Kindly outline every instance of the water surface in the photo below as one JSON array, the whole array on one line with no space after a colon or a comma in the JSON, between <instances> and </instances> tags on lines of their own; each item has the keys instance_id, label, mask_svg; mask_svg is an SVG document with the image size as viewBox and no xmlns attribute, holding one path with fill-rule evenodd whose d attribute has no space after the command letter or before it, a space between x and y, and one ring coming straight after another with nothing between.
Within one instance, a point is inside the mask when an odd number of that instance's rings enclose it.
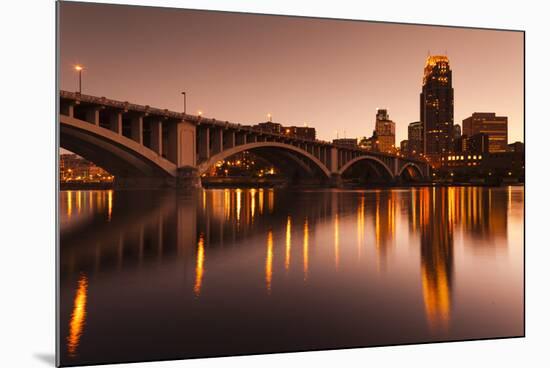
<instances>
[{"instance_id":1,"label":"water surface","mask_svg":"<svg viewBox=\"0 0 550 368\"><path fill-rule=\"evenodd\" d=\"M200 190L194 193L150 191L63 191L60 196L61 250L61 349L63 365L229 355L514 336L523 335L523 186L494 188L467 187L366 190L322 190L300 191L261 189Z\"/></svg>"}]
</instances>

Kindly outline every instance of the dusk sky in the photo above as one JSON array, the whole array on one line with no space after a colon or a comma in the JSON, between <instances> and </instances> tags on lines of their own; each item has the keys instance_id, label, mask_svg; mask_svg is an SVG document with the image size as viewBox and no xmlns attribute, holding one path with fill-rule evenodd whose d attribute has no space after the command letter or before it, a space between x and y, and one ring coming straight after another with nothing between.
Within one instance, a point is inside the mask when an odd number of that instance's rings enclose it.
<instances>
[{"instance_id":1,"label":"dusk sky","mask_svg":"<svg viewBox=\"0 0 550 368\"><path fill-rule=\"evenodd\" d=\"M473 112L492 112L509 117L509 142L523 141L523 32L481 30L273 16L62 2L60 6L60 88L71 91L77 90L78 77L73 68L76 63L84 65L82 93L179 111L183 109L182 91L187 91L187 112L195 114L199 109L208 117L244 124L253 124L267 120L267 114L271 112L274 121L284 125L315 126L318 139L329 140L338 137L354 137L370 136L374 128L376 108L387 108L391 119L396 122L396 143L407 138L407 124L419 120L419 102L424 64L428 53L448 55L453 73L455 123L460 123Z\"/></svg>"}]
</instances>

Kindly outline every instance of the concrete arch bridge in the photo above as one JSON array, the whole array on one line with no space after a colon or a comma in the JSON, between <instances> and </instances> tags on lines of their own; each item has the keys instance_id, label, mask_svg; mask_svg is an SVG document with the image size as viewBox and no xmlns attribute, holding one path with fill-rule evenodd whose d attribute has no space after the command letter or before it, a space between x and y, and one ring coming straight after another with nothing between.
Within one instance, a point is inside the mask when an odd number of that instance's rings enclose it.
<instances>
[{"instance_id":1,"label":"concrete arch bridge","mask_svg":"<svg viewBox=\"0 0 550 368\"><path fill-rule=\"evenodd\" d=\"M252 152L270 162L289 177L325 185L340 186L344 181L356 179L365 173L369 173L367 180L391 183L409 179L424 180L429 177L429 166L425 161L337 145L328 142L293 137L235 123L119 101L105 98L61 91L59 108L60 146L69 150L97 164L116 176L117 185L123 187L187 187L200 186L200 177L218 162L244 151Z\"/></svg>"}]
</instances>

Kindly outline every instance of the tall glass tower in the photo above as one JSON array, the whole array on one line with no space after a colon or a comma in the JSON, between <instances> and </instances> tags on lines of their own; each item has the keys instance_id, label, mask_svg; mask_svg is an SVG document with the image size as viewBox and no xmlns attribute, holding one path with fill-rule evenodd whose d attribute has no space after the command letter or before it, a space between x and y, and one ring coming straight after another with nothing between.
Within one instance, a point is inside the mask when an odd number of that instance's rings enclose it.
<instances>
[{"instance_id":1,"label":"tall glass tower","mask_svg":"<svg viewBox=\"0 0 550 368\"><path fill-rule=\"evenodd\" d=\"M453 151L454 93L452 86L452 73L447 56L429 56L426 61L424 72L422 91L420 95L420 119L424 126L424 152L427 156L437 160L442 155Z\"/></svg>"}]
</instances>

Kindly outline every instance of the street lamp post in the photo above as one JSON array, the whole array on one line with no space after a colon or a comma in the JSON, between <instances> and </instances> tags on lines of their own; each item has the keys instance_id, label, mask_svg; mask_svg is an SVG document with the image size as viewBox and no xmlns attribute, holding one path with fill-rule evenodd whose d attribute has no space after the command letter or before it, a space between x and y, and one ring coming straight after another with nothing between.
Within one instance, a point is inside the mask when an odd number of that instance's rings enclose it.
<instances>
[{"instance_id":1,"label":"street lamp post","mask_svg":"<svg viewBox=\"0 0 550 368\"><path fill-rule=\"evenodd\" d=\"M83 67L80 65L76 65L75 68L76 72L77 70L79 74L79 94L81 94L82 90L82 73Z\"/></svg>"},{"instance_id":2,"label":"street lamp post","mask_svg":"<svg viewBox=\"0 0 550 368\"><path fill-rule=\"evenodd\" d=\"M184 106L183 113L186 114L186 92L181 92L181 93L183 96Z\"/></svg>"}]
</instances>

